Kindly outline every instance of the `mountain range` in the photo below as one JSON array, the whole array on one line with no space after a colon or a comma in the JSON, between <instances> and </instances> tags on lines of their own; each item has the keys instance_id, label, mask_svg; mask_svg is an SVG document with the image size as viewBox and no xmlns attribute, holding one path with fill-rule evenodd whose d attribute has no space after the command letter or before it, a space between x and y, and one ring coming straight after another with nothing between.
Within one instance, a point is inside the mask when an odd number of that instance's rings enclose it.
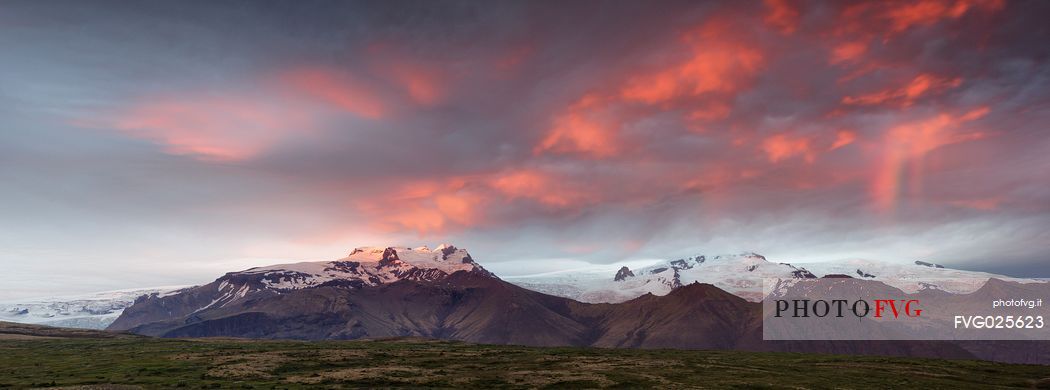
<instances>
[{"instance_id":1,"label":"mountain range","mask_svg":"<svg viewBox=\"0 0 1050 390\"><path fill-rule=\"evenodd\" d=\"M674 288L696 282L709 284L753 302L760 301L764 295L762 288L762 278L790 279L795 278L812 278L835 274L882 282L907 292L914 292L930 289L963 294L977 289L983 281L991 278L1025 282L1033 281L986 273L952 269L931 262L919 261L909 264L889 264L866 260L850 260L820 263L783 263L773 262L758 254L746 252L740 254L698 255L665 261L639 268L568 270L535 275L502 277L505 281L535 291L588 303L620 303L646 294L667 295ZM156 294L163 296L181 290L187 285L112 291L83 295L7 301L0 302L0 320L5 321L77 328L104 329L140 296ZM387 266L361 272L372 272L365 277L351 272L338 272L340 266L321 261L256 268L243 273L268 273L270 277L257 286L248 286L243 293L263 286L281 288L281 283L290 288L305 288L326 283L360 283L364 286L406 277L410 279L427 277L397 274L405 269ZM439 253L452 246L444 245L432 250L424 247L395 249L404 262L421 265L422 269L439 269L445 274L459 270L470 270L475 264L424 264L435 251ZM366 250L381 258L387 248L361 248L349 257L360 258ZM238 295L243 291L225 291L231 295ZM324 272L323 268L332 266L333 272Z\"/></svg>"},{"instance_id":2,"label":"mountain range","mask_svg":"<svg viewBox=\"0 0 1050 390\"><path fill-rule=\"evenodd\" d=\"M750 272L754 275L784 271L801 280L818 277L802 267L767 262L753 253L743 256L698 261L693 257L693 268L645 269L646 274L630 276L633 271L614 274L610 285L627 281L630 291L641 291L641 286L671 283L663 296L647 292L619 303L590 303L534 291L501 279L481 267L465 250L445 244L432 250L426 247L357 248L341 260L278 265L228 273L208 284L165 294L154 293L137 298L107 329L161 337L235 337L315 340L377 338L411 336L497 344L564 346L761 350L965 358L979 357L1005 361L1050 363L1030 346L1021 348L1029 353L1005 353L980 341L967 344L933 341L762 341L762 306L711 284L683 280L693 269L731 269L735 265L755 266ZM866 283L885 284L862 276L858 280Z\"/></svg>"},{"instance_id":3,"label":"mountain range","mask_svg":"<svg viewBox=\"0 0 1050 390\"><path fill-rule=\"evenodd\" d=\"M928 289L956 293L968 293L976 290L988 279L993 278L1027 283L1037 281L987 273L952 269L922 260L907 264L891 264L859 259L834 262L792 264L773 262L756 253L746 252L741 254L699 255L661 262L638 269L622 267L617 272L599 271L564 271L533 275L507 277L509 282L537 291L591 303L615 303L627 301L646 293L665 295L675 288L695 282L707 283L753 302L761 301L766 294L763 290L763 279L799 279L816 278L828 275L845 275L860 279L879 281L907 292L915 292Z\"/></svg>"}]
</instances>

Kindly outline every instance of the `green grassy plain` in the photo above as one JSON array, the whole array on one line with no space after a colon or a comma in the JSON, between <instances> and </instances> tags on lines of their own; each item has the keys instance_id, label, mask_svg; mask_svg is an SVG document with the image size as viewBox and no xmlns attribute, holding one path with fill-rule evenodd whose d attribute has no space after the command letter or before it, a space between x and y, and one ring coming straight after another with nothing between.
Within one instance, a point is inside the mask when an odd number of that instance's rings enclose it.
<instances>
[{"instance_id":1,"label":"green grassy plain","mask_svg":"<svg viewBox=\"0 0 1050 390\"><path fill-rule=\"evenodd\" d=\"M99 338L42 338L26 337L0 340L0 388L20 388L119 384L147 388L262 388L420 387L585 388L884 388L1050 388L1050 367L972 361L717 351L643 350L575 348L536 348L411 339L375 341L340 341L312 342L212 339L184 340L129 337ZM79 388L126 388L92 386Z\"/></svg>"}]
</instances>

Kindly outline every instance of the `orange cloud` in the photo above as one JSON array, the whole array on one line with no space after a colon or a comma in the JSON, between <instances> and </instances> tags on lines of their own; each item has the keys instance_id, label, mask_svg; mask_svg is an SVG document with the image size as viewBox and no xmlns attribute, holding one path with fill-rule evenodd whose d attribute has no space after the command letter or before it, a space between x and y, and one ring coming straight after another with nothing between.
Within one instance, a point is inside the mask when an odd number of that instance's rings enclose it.
<instances>
[{"instance_id":1,"label":"orange cloud","mask_svg":"<svg viewBox=\"0 0 1050 390\"><path fill-rule=\"evenodd\" d=\"M835 65L849 65L857 67L839 79L840 83L852 80L877 70L897 66L876 58L865 61L861 59L869 52L871 40L881 36L884 44L896 35L914 27L933 25L941 21L957 19L972 11L994 12L1003 8L1005 1L997 0L918 0L914 1L873 1L859 2L842 8L838 15L838 21L828 33L839 42L832 48L828 62ZM866 97L876 101L893 97L875 94ZM850 97L851 101L857 104L865 104L861 97ZM898 102L905 106L911 103L907 100Z\"/></svg>"},{"instance_id":2,"label":"orange cloud","mask_svg":"<svg viewBox=\"0 0 1050 390\"><path fill-rule=\"evenodd\" d=\"M852 144L856 140L857 136L855 132L848 130L841 130L836 133L836 138L829 150L833 150Z\"/></svg>"},{"instance_id":3,"label":"orange cloud","mask_svg":"<svg viewBox=\"0 0 1050 390\"><path fill-rule=\"evenodd\" d=\"M849 41L841 44L835 47L832 51L829 63L836 64L847 62L853 62L858 60L868 51L868 43L864 41Z\"/></svg>"},{"instance_id":4,"label":"orange cloud","mask_svg":"<svg viewBox=\"0 0 1050 390\"><path fill-rule=\"evenodd\" d=\"M915 100L928 93L935 93L959 86L962 82L962 78L947 79L928 74L920 74L912 80L906 85L898 88L893 88L868 94L857 96L847 96L842 99L842 103L849 105L877 105L889 103L904 107L910 106Z\"/></svg>"},{"instance_id":5,"label":"orange cloud","mask_svg":"<svg viewBox=\"0 0 1050 390\"><path fill-rule=\"evenodd\" d=\"M555 119L554 124L534 150L535 155L547 152L560 153L577 153L597 158L605 158L617 155L621 148L618 136L618 129L601 123L596 118L602 99L594 95L588 95L574 104L564 113Z\"/></svg>"},{"instance_id":6,"label":"orange cloud","mask_svg":"<svg viewBox=\"0 0 1050 390\"><path fill-rule=\"evenodd\" d=\"M104 126L111 126L132 136L153 140L162 144L168 153L179 155L189 155L206 160L233 161L250 159L281 140L308 132L312 125L312 118L304 111L256 97L234 96L187 95L183 96L143 100L127 111L119 114L117 118L105 121Z\"/></svg>"},{"instance_id":7,"label":"orange cloud","mask_svg":"<svg viewBox=\"0 0 1050 390\"><path fill-rule=\"evenodd\" d=\"M469 188L463 178L451 178L443 181L424 180L414 181L357 202L357 207L370 221L375 228L385 231L411 230L423 235L442 233L459 228L479 225L484 223L484 209L488 201L483 194Z\"/></svg>"},{"instance_id":8,"label":"orange cloud","mask_svg":"<svg viewBox=\"0 0 1050 390\"><path fill-rule=\"evenodd\" d=\"M505 195L514 198L522 198L531 199L548 206L561 207L573 206L584 200L588 197L568 186L570 182L536 170L517 170L495 176L489 183L495 189Z\"/></svg>"},{"instance_id":9,"label":"orange cloud","mask_svg":"<svg viewBox=\"0 0 1050 390\"><path fill-rule=\"evenodd\" d=\"M764 22L768 25L777 29L783 33L788 34L794 33L797 28L799 17L799 11L786 0L763 0L768 11L764 18Z\"/></svg>"},{"instance_id":10,"label":"orange cloud","mask_svg":"<svg viewBox=\"0 0 1050 390\"><path fill-rule=\"evenodd\" d=\"M759 50L730 45L712 44L698 49L694 56L687 62L669 69L652 74L637 76L624 87L620 95L626 100L653 104L667 101L680 96L696 96L710 92L734 92L741 86L743 77L752 75L759 68L763 57Z\"/></svg>"},{"instance_id":11,"label":"orange cloud","mask_svg":"<svg viewBox=\"0 0 1050 390\"><path fill-rule=\"evenodd\" d=\"M782 160L797 156L802 156L806 162L811 163L815 160L816 155L811 146L811 142L808 138L802 137L790 137L784 134L778 134L763 140L761 147L766 154L770 162L776 163Z\"/></svg>"},{"instance_id":12,"label":"orange cloud","mask_svg":"<svg viewBox=\"0 0 1050 390\"><path fill-rule=\"evenodd\" d=\"M442 98L443 94L442 90L438 87L434 77L423 73L415 73L410 72L401 74L400 80L407 90L412 99L418 103L429 105L435 104Z\"/></svg>"},{"instance_id":13,"label":"orange cloud","mask_svg":"<svg viewBox=\"0 0 1050 390\"><path fill-rule=\"evenodd\" d=\"M914 27L929 26L945 20L958 19L972 10L988 12L993 12L1002 9L1005 4L1004 0L917 0L915 1L880 1L862 2L843 8L839 18L841 21L836 28L837 34L854 34L859 33L867 35L881 34L888 38Z\"/></svg>"},{"instance_id":14,"label":"orange cloud","mask_svg":"<svg viewBox=\"0 0 1050 390\"><path fill-rule=\"evenodd\" d=\"M888 6L883 16L889 21L889 32L894 33L903 31L914 26L930 25L945 19L957 19L972 9L987 11L995 11L1003 8L1004 0L959 0L955 1L939 0L924 0L911 2L891 3L887 2Z\"/></svg>"},{"instance_id":15,"label":"orange cloud","mask_svg":"<svg viewBox=\"0 0 1050 390\"><path fill-rule=\"evenodd\" d=\"M356 201L356 208L366 217L376 229L387 231L411 230L421 235L440 234L491 223L491 211L516 199L524 199L553 209L568 209L595 199L563 177L539 170L526 168L505 171L450 177L437 180L413 180L386 191L372 195Z\"/></svg>"},{"instance_id":16,"label":"orange cloud","mask_svg":"<svg viewBox=\"0 0 1050 390\"><path fill-rule=\"evenodd\" d=\"M989 112L989 108L982 107L957 116L942 114L923 120L900 124L890 129L886 134L883 147L882 163L872 184L872 190L877 208L883 211L892 210L896 202L906 168L911 168L912 175L922 175L920 161L926 154L944 146L984 138L985 134L981 132L960 133L958 127L965 123L981 118ZM919 181L920 177L913 177L913 181Z\"/></svg>"},{"instance_id":17,"label":"orange cloud","mask_svg":"<svg viewBox=\"0 0 1050 390\"><path fill-rule=\"evenodd\" d=\"M452 193L440 194L435 196L433 200L437 210L441 213L444 218L461 226L469 226L477 224L481 221L482 214L478 207L483 204L484 198L479 194L463 190Z\"/></svg>"},{"instance_id":18,"label":"orange cloud","mask_svg":"<svg viewBox=\"0 0 1050 390\"><path fill-rule=\"evenodd\" d=\"M444 80L435 68L407 62L387 64L382 67L389 75L394 83L402 88L414 102L424 105L433 105L443 100L445 95Z\"/></svg>"},{"instance_id":19,"label":"orange cloud","mask_svg":"<svg viewBox=\"0 0 1050 390\"><path fill-rule=\"evenodd\" d=\"M665 110L671 108L676 99L710 95L712 99L703 107L695 109L687 115L689 120L706 121L726 118L732 109L727 102L715 100L737 92L748 83L764 63L764 56L758 48L742 43L739 32L723 21L716 21L684 34L677 50L686 49L687 56L669 64L625 77L624 81L611 83L620 88L612 93L589 93L556 116L551 127L534 149L534 154L550 153L577 154L600 159L620 155L626 148L619 129L631 120L622 116L627 112L637 113L632 109Z\"/></svg>"},{"instance_id":20,"label":"orange cloud","mask_svg":"<svg viewBox=\"0 0 1050 390\"><path fill-rule=\"evenodd\" d=\"M394 209L379 216L380 218L373 217L372 225L383 231L391 232L404 231L402 230L414 231L420 235L424 235L442 232L446 230L448 223L442 213L436 209L417 205L409 205Z\"/></svg>"},{"instance_id":21,"label":"orange cloud","mask_svg":"<svg viewBox=\"0 0 1050 390\"><path fill-rule=\"evenodd\" d=\"M983 137L983 133L976 133L962 134L956 133L954 127L960 124L978 119L986 115L990 111L986 106L968 112L960 116L953 116L946 114L939 115L931 119L915 123L909 123L895 127L889 131L889 139L893 152L901 154L907 158L919 157L931 151L946 145L977 139Z\"/></svg>"},{"instance_id":22,"label":"orange cloud","mask_svg":"<svg viewBox=\"0 0 1050 390\"><path fill-rule=\"evenodd\" d=\"M285 73L282 78L285 83L293 88L293 90L352 113L365 118L376 119L383 117L387 110L376 94L362 83L346 75L331 70L304 68Z\"/></svg>"},{"instance_id":23,"label":"orange cloud","mask_svg":"<svg viewBox=\"0 0 1050 390\"><path fill-rule=\"evenodd\" d=\"M652 104L664 102L681 96L698 96L705 93L720 92L735 92L743 86L745 82L759 70L765 58L759 49L736 40L731 27L718 23L709 23L696 32L685 35L685 43L690 46L691 56L686 60L659 71L641 74L630 78L619 94L624 100Z\"/></svg>"},{"instance_id":24,"label":"orange cloud","mask_svg":"<svg viewBox=\"0 0 1050 390\"><path fill-rule=\"evenodd\" d=\"M424 58L414 51L397 42L374 42L366 48L371 73L406 95L414 103L425 106L435 105L445 100L448 93L448 85L450 81L449 61L438 58Z\"/></svg>"}]
</instances>

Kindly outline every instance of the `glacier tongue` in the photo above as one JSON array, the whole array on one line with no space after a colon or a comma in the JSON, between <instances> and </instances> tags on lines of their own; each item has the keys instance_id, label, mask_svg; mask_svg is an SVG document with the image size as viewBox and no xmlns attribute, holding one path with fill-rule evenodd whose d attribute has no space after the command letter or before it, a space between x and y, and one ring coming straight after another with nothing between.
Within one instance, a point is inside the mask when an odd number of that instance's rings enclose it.
<instances>
[{"instance_id":1,"label":"glacier tongue","mask_svg":"<svg viewBox=\"0 0 1050 390\"><path fill-rule=\"evenodd\" d=\"M120 290L81 295L19 300L7 302L0 302L0 321L35 324L62 327L94 329L104 329L118 317L127 307L131 306L138 297L145 295L163 296L182 289L188 286L171 286L142 289Z\"/></svg>"}]
</instances>

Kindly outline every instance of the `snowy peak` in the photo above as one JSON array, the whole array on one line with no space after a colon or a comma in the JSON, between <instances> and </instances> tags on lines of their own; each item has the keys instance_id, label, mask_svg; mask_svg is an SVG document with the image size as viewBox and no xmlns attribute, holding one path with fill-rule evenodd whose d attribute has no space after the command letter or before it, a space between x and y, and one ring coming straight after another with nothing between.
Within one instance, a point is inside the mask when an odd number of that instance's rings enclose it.
<instances>
[{"instance_id":1,"label":"snowy peak","mask_svg":"<svg viewBox=\"0 0 1050 390\"><path fill-rule=\"evenodd\" d=\"M345 258L338 261L352 261L362 263L376 263L378 268L387 267L414 267L422 269L438 269L447 273L451 273L461 270L469 271L480 267L473 260L467 251L448 244L443 244L432 250L425 246L413 248L403 247L360 247L355 249Z\"/></svg>"},{"instance_id":2,"label":"snowy peak","mask_svg":"<svg viewBox=\"0 0 1050 390\"><path fill-rule=\"evenodd\" d=\"M351 251L348 256L334 261L306 262L258 267L242 271L227 273L208 286L215 289L215 297L197 310L223 307L246 296L260 291L280 294L288 291L330 286L348 288L361 288L386 284L404 280L428 282L442 280L457 272L477 272L490 277L495 277L474 261L466 250L444 244L433 250L426 247L359 247Z\"/></svg>"},{"instance_id":3,"label":"snowy peak","mask_svg":"<svg viewBox=\"0 0 1050 390\"><path fill-rule=\"evenodd\" d=\"M923 261L915 261L914 264L916 265L934 268L945 268L943 265L931 263Z\"/></svg>"},{"instance_id":4,"label":"snowy peak","mask_svg":"<svg viewBox=\"0 0 1050 390\"><path fill-rule=\"evenodd\" d=\"M764 256L751 252L745 252L740 254L718 255L711 257L704 255L676 259L639 269L637 273L638 277L643 277L647 275L676 274L690 275L696 273L696 269L731 271L736 272L744 272L765 274L768 270L772 270L787 277L804 278L813 278L817 277L804 268L796 267L786 263L771 263ZM634 273L623 275L625 280L627 276L634 277ZM689 282L681 281L688 284Z\"/></svg>"},{"instance_id":5,"label":"snowy peak","mask_svg":"<svg viewBox=\"0 0 1050 390\"><path fill-rule=\"evenodd\" d=\"M751 252L710 256L699 255L671 260L643 268L633 272L622 268L612 279L619 282L614 286L619 292L602 286L583 293L580 298L586 301L600 302L605 301L614 302L646 293L664 295L674 289L694 283L708 283L749 300L757 300L761 298L761 287L763 278L780 278L789 279L816 278L814 274L804 268L797 267L790 264L769 262L764 256Z\"/></svg>"},{"instance_id":6,"label":"snowy peak","mask_svg":"<svg viewBox=\"0 0 1050 390\"><path fill-rule=\"evenodd\" d=\"M316 276L330 276L331 278L364 279L371 282L366 284L373 285L402 279L415 271L450 274L460 271L485 271L482 267L474 261L466 250L444 244L433 250L424 246L415 248L401 247L356 247L347 257L333 261L284 264L253 268L233 274L276 274L284 272L291 276L299 275ZM373 275L378 281L370 280Z\"/></svg>"},{"instance_id":7,"label":"snowy peak","mask_svg":"<svg viewBox=\"0 0 1050 390\"><path fill-rule=\"evenodd\" d=\"M622 281L629 277L634 277L635 275L628 267L624 266L615 274L613 281Z\"/></svg>"}]
</instances>

